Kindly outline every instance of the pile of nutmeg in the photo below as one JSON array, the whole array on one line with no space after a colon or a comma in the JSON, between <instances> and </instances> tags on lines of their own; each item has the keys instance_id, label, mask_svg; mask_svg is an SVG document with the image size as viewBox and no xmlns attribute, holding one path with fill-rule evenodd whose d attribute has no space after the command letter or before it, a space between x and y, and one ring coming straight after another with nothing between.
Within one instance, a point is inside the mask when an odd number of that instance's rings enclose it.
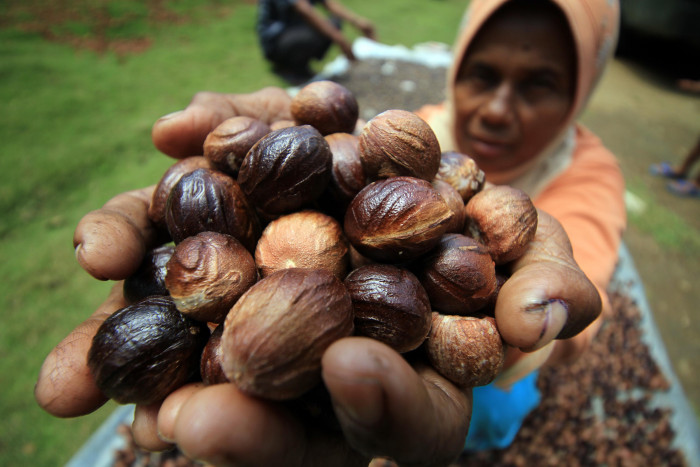
<instances>
[{"instance_id":1,"label":"pile of nutmeg","mask_svg":"<svg viewBox=\"0 0 700 467\"><path fill-rule=\"evenodd\" d=\"M536 232L537 213L528 195L512 187L484 187L484 175L471 158L455 152L441 152L437 138L426 122L410 111L389 110L358 126L358 104L351 92L336 82L318 81L305 86L291 101L292 120L268 124L242 115L225 120L205 139L203 155L180 160L167 170L154 191L147 216L172 241L149 251L137 272L124 281L124 296L131 304L108 317L95 336L87 359L99 388L117 402L147 404L160 400L185 383L201 378L205 384L232 383L247 394L275 400L297 399L320 384L322 353L336 340L354 334L380 340L401 353L421 351L439 373L463 388L489 384L502 368L505 350L492 313L507 264L521 256Z\"/></svg>"}]
</instances>

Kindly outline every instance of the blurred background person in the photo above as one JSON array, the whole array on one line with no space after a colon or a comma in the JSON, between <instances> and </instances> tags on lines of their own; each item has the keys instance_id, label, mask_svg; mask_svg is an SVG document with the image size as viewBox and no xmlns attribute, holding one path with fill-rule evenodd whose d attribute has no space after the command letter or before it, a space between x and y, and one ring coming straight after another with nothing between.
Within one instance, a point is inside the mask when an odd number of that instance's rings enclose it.
<instances>
[{"instance_id":1,"label":"blurred background person","mask_svg":"<svg viewBox=\"0 0 700 467\"><path fill-rule=\"evenodd\" d=\"M263 53L266 59L271 62L273 71L291 84L298 85L310 79L314 74L310 66L310 60L321 60L326 54L333 43L337 44L345 56L351 61L355 60L351 42L342 32L342 26L345 21L353 26L364 36L371 39L376 38L373 22L351 11L336 0L259 0L256 30ZM323 15L320 7L326 11L328 15Z\"/></svg>"}]
</instances>

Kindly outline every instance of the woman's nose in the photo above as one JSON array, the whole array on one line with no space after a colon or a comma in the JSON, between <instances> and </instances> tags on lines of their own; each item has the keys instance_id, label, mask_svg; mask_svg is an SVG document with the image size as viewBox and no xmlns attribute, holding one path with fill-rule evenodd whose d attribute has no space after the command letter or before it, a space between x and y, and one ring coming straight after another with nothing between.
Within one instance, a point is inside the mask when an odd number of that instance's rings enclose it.
<instances>
[{"instance_id":1,"label":"woman's nose","mask_svg":"<svg viewBox=\"0 0 700 467\"><path fill-rule=\"evenodd\" d=\"M494 126L502 126L512 123L515 113L512 87L507 83L502 83L496 88L495 88L482 107L482 118L486 124Z\"/></svg>"}]
</instances>

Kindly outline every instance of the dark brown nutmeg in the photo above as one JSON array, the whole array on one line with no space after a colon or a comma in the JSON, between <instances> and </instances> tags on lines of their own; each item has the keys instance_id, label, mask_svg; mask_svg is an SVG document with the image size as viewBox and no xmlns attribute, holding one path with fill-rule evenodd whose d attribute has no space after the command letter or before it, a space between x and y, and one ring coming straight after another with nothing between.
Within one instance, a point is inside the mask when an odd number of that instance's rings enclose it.
<instances>
[{"instance_id":1,"label":"dark brown nutmeg","mask_svg":"<svg viewBox=\"0 0 700 467\"><path fill-rule=\"evenodd\" d=\"M163 230L167 229L165 218L166 207L168 198L171 190L180 179L184 175L200 168L211 169L211 163L202 156L191 156L180 160L168 168L162 177L154 190L148 210L148 217L159 229Z\"/></svg>"},{"instance_id":2,"label":"dark brown nutmeg","mask_svg":"<svg viewBox=\"0 0 700 467\"><path fill-rule=\"evenodd\" d=\"M210 161L213 167L232 176L236 176L246 154L255 143L270 132L271 128L265 123L257 119L246 116L235 116L224 121L208 134L203 145L203 156Z\"/></svg>"},{"instance_id":3,"label":"dark brown nutmeg","mask_svg":"<svg viewBox=\"0 0 700 467\"><path fill-rule=\"evenodd\" d=\"M272 215L292 212L317 199L324 191L331 177L332 157L329 145L322 135L312 126L304 125L273 131L256 143L246 155L238 175L238 181L243 191L252 203L263 212Z\"/></svg>"},{"instance_id":4,"label":"dark brown nutmeg","mask_svg":"<svg viewBox=\"0 0 700 467\"><path fill-rule=\"evenodd\" d=\"M443 198L427 181L411 177L393 177L371 183L358 193L349 206L344 221L344 227L347 237L360 254L379 262L396 263L408 262L427 252L436 245L449 226L453 213Z\"/></svg>"},{"instance_id":5,"label":"dark brown nutmeg","mask_svg":"<svg viewBox=\"0 0 700 467\"><path fill-rule=\"evenodd\" d=\"M269 223L265 229L256 247L255 254L255 263L262 278L278 270L288 268L326 269L342 280L347 273L349 258L349 244L342 230L342 226L334 218L316 211L306 210L283 216Z\"/></svg>"},{"instance_id":6,"label":"dark brown nutmeg","mask_svg":"<svg viewBox=\"0 0 700 467\"><path fill-rule=\"evenodd\" d=\"M466 205L465 210L467 216L464 233L469 236L484 244L497 265L503 264L514 260L523 255L536 233L538 220L537 210L528 195L521 190L507 186L495 186L484 190L473 196Z\"/></svg>"},{"instance_id":7,"label":"dark brown nutmeg","mask_svg":"<svg viewBox=\"0 0 700 467\"><path fill-rule=\"evenodd\" d=\"M328 188L334 202L339 203L344 208L366 184L366 177L360 160L359 149L359 140L357 136L347 133L334 133L325 137L331 150L332 156L332 170L330 183Z\"/></svg>"},{"instance_id":8,"label":"dark brown nutmeg","mask_svg":"<svg viewBox=\"0 0 700 467\"><path fill-rule=\"evenodd\" d=\"M220 323L212 332L202 352L200 367L201 378L204 384L208 386L210 385L221 384L229 382L223 370L222 363L222 355L221 342L224 326Z\"/></svg>"},{"instance_id":9,"label":"dark brown nutmeg","mask_svg":"<svg viewBox=\"0 0 700 467\"><path fill-rule=\"evenodd\" d=\"M465 219L466 219L465 205L460 195L453 186L446 182L437 179L432 181L432 185L444 199L453 213L454 215L448 227L447 232L450 233L462 233L464 228Z\"/></svg>"},{"instance_id":10,"label":"dark brown nutmeg","mask_svg":"<svg viewBox=\"0 0 700 467\"><path fill-rule=\"evenodd\" d=\"M188 318L179 312L170 297L154 296L135 303L117 311L103 322L94 337L88 355L88 365L97 386L106 396L122 404L131 403L147 405L162 400L177 388L198 378L201 353L210 335L207 325Z\"/></svg>"},{"instance_id":11,"label":"dark brown nutmeg","mask_svg":"<svg viewBox=\"0 0 700 467\"><path fill-rule=\"evenodd\" d=\"M359 147L361 160L366 176L371 180L399 176L409 176L432 181L438 171L441 155L440 146L436 136L428 124L417 115L408 111L396 109L391 109L383 112L368 121L359 135Z\"/></svg>"},{"instance_id":12,"label":"dark brown nutmeg","mask_svg":"<svg viewBox=\"0 0 700 467\"><path fill-rule=\"evenodd\" d=\"M351 91L342 85L332 81L322 80L312 82L303 87L292 99L290 109L293 118L298 125L311 125L323 135L339 132L351 133L355 127L359 114L359 107L357 101Z\"/></svg>"},{"instance_id":13,"label":"dark brown nutmeg","mask_svg":"<svg viewBox=\"0 0 700 467\"><path fill-rule=\"evenodd\" d=\"M445 315L433 312L432 326L425 346L430 363L439 373L459 387L467 388L487 385L495 379L502 369L505 359L505 346L498 330L494 319L490 317L480 317Z\"/></svg>"},{"instance_id":14,"label":"dark brown nutmeg","mask_svg":"<svg viewBox=\"0 0 700 467\"><path fill-rule=\"evenodd\" d=\"M217 232L231 235L241 242L250 252L254 251L255 245L261 233L260 223L254 210L235 180L222 172L206 169L198 169L183 176L173 188L167 202L166 213L166 224L173 239L176 244L191 236L207 231Z\"/></svg>"},{"instance_id":15,"label":"dark brown nutmeg","mask_svg":"<svg viewBox=\"0 0 700 467\"><path fill-rule=\"evenodd\" d=\"M407 270L390 265L375 264L362 267L351 272L344 281L352 300L355 317L355 334L369 337L383 342L401 353L413 350L420 346L427 336L431 325L431 309L428 295L415 275Z\"/></svg>"},{"instance_id":16,"label":"dark brown nutmeg","mask_svg":"<svg viewBox=\"0 0 700 467\"><path fill-rule=\"evenodd\" d=\"M448 314L456 314L463 315L472 314L489 304L496 290L497 282L494 262L489 254L488 249L471 238L460 234L447 234L442 237L437 247L420 260L415 270L430 299L433 309Z\"/></svg>"},{"instance_id":17,"label":"dark brown nutmeg","mask_svg":"<svg viewBox=\"0 0 700 467\"><path fill-rule=\"evenodd\" d=\"M465 203L474 195L483 189L485 182L485 174L471 157L454 151L446 151L441 154L441 158L439 168L435 178L446 182L452 185L458 192Z\"/></svg>"},{"instance_id":18,"label":"dark brown nutmeg","mask_svg":"<svg viewBox=\"0 0 700 467\"><path fill-rule=\"evenodd\" d=\"M238 240L231 236L214 232L202 232L184 240L177 245L171 258L166 265L167 273L165 279L165 284L179 311L199 321L219 323L223 321L227 313L244 292L257 281L257 272L253 256Z\"/></svg>"},{"instance_id":19,"label":"dark brown nutmeg","mask_svg":"<svg viewBox=\"0 0 700 467\"><path fill-rule=\"evenodd\" d=\"M336 340L351 335L353 330L353 316L351 299L343 283L327 270L293 269L280 270L259 281L244 294L228 314L222 339L223 357L223 367L227 378L242 391L253 396L276 400L295 399L321 382L321 358L326 349Z\"/></svg>"},{"instance_id":20,"label":"dark brown nutmeg","mask_svg":"<svg viewBox=\"0 0 700 467\"><path fill-rule=\"evenodd\" d=\"M123 286L123 294L126 301L130 304L150 296L159 295L168 295L168 291L165 286L166 264L172 255L174 250L173 245L164 245L148 251L137 271L125 280Z\"/></svg>"}]
</instances>

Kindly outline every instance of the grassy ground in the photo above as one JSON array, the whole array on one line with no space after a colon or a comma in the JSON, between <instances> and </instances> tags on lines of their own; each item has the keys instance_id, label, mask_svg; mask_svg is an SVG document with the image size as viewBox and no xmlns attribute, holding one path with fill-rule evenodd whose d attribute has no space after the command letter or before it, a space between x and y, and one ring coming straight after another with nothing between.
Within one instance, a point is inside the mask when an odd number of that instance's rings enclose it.
<instances>
[{"instance_id":1,"label":"grassy ground","mask_svg":"<svg viewBox=\"0 0 700 467\"><path fill-rule=\"evenodd\" d=\"M4 103L0 118L0 278L0 303L3 319L0 334L0 410L6 421L0 425L0 465L54 466L64 464L115 406L111 405L81 419L59 420L45 414L34 402L32 390L41 362L51 348L98 305L110 285L93 279L80 269L73 256L72 232L80 217L117 193L156 182L171 160L157 153L150 143L150 126L160 116L183 107L197 90L248 92L266 85L282 85L261 59L253 31L255 11L254 1L125 1L65 0L52 2L8 0L0 4L0 101ZM351 6L376 22L382 42L410 44L431 40L451 43L463 10L464 1L387 0L383 1L355 0Z\"/></svg>"}]
</instances>

